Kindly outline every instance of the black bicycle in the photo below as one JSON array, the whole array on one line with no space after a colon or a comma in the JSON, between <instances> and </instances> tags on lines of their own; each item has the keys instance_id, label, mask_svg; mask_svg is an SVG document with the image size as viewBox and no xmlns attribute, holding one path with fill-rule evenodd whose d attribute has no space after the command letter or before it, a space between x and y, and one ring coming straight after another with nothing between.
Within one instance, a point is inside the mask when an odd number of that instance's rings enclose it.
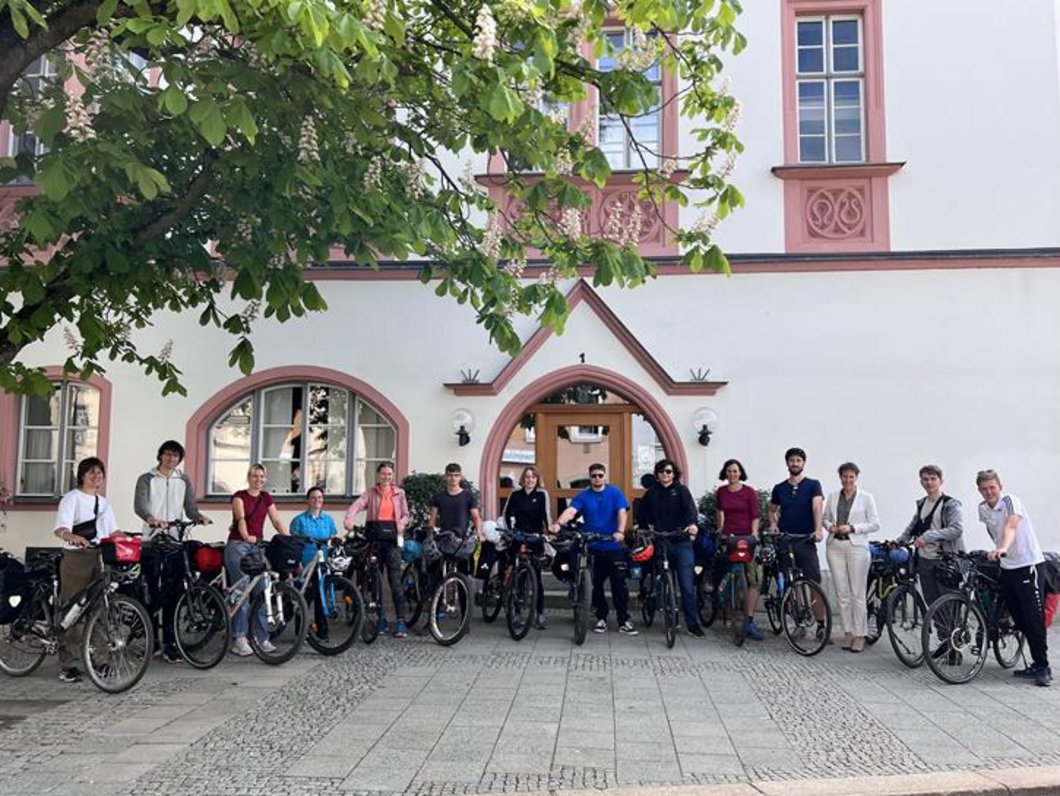
<instances>
[{"instance_id":1,"label":"black bicycle","mask_svg":"<svg viewBox=\"0 0 1060 796\"><path fill-rule=\"evenodd\" d=\"M910 668L918 668L924 661L922 641L922 627L927 608L919 588L916 569L917 557L913 546L890 541L874 543L878 549L871 566L875 577L870 577L869 630L873 632L873 619L879 620L879 602L874 603L873 598L882 599L883 620L891 646L900 662Z\"/></svg>"},{"instance_id":2,"label":"black bicycle","mask_svg":"<svg viewBox=\"0 0 1060 796\"><path fill-rule=\"evenodd\" d=\"M431 634L437 643L443 646L453 645L467 634L470 624L471 586L469 577L461 570L466 569L474 550L475 541L474 537L456 530L444 530L433 533L433 541L442 555L437 585L434 590L429 606L428 625Z\"/></svg>"},{"instance_id":3,"label":"black bicycle","mask_svg":"<svg viewBox=\"0 0 1060 796\"><path fill-rule=\"evenodd\" d=\"M646 627L653 625L655 611L661 607L664 624L664 633L667 646L671 648L675 645L677 626L679 622L676 574L671 567L670 550L672 543L676 540L689 538L685 530L662 531L650 529L645 533L645 540L650 542L654 549L654 554L645 571L640 583L640 599L642 618Z\"/></svg>"},{"instance_id":4,"label":"black bicycle","mask_svg":"<svg viewBox=\"0 0 1060 796\"><path fill-rule=\"evenodd\" d=\"M362 617L360 635L364 644L372 644L379 635L380 621L384 615L382 576L376 544L367 539L362 528L357 528L345 537L342 548L344 556L348 561L344 574L346 579L355 583L360 596Z\"/></svg>"},{"instance_id":5,"label":"black bicycle","mask_svg":"<svg viewBox=\"0 0 1060 796\"><path fill-rule=\"evenodd\" d=\"M83 623L82 655L86 672L97 687L109 693L119 693L135 686L145 673L153 653L154 635L151 617L139 601L116 592L121 585L135 582L139 577L140 539L109 537L100 546L103 562L102 572L64 604L59 601L58 566L62 551L40 553L24 571L25 580L16 612L10 622L0 627L0 670L11 676L27 676L37 669L46 655L58 653L61 633L79 622Z\"/></svg>"},{"instance_id":6,"label":"black bicycle","mask_svg":"<svg viewBox=\"0 0 1060 796\"><path fill-rule=\"evenodd\" d=\"M801 655L810 656L818 654L827 644L831 634L831 611L825 593L819 584L805 577L796 560L793 548L794 544L815 544L814 536L778 533L770 535L776 540L778 566L784 573L784 589L780 604L780 619L784 634L793 650Z\"/></svg>"},{"instance_id":7,"label":"black bicycle","mask_svg":"<svg viewBox=\"0 0 1060 796\"><path fill-rule=\"evenodd\" d=\"M1015 626L1000 590L1000 565L988 559L984 550L970 553L946 553L941 555L936 564L935 573L940 586L957 590L944 593L928 607L922 629L922 642L928 667L944 682L954 684L967 683L981 672L991 647L999 665L1007 669L1013 667L1022 655L1024 636Z\"/></svg>"},{"instance_id":8,"label":"black bicycle","mask_svg":"<svg viewBox=\"0 0 1060 796\"><path fill-rule=\"evenodd\" d=\"M590 544L597 541L606 541L611 539L611 535L590 533L582 530L582 522L578 516L561 527L552 544L559 551L565 551L569 558L562 566L566 575L569 579L569 597L572 606L574 622L574 640L576 645L583 644L587 635L591 604L592 584L591 575L593 555L590 549Z\"/></svg>"}]
</instances>

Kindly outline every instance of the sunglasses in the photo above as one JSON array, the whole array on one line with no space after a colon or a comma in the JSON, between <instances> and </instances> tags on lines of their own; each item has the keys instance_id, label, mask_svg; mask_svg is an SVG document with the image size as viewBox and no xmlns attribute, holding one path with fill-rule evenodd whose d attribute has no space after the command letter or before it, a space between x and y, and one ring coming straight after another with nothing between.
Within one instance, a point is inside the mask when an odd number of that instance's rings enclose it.
<instances>
[{"instance_id":1,"label":"sunglasses","mask_svg":"<svg viewBox=\"0 0 1060 796\"><path fill-rule=\"evenodd\" d=\"M674 470L671 468L666 468L659 470L659 474L674 474Z\"/></svg>"},{"instance_id":2,"label":"sunglasses","mask_svg":"<svg viewBox=\"0 0 1060 796\"><path fill-rule=\"evenodd\" d=\"M589 476L591 478L604 478L606 474L598 472L594 472L596 473L590 473Z\"/></svg>"}]
</instances>

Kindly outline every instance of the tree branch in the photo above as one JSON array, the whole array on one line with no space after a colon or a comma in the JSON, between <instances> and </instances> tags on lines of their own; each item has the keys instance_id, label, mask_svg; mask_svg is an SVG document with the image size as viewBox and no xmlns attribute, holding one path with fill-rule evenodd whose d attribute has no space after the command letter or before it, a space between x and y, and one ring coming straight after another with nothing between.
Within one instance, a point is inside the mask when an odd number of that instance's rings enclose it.
<instances>
[{"instance_id":1,"label":"tree branch","mask_svg":"<svg viewBox=\"0 0 1060 796\"><path fill-rule=\"evenodd\" d=\"M141 245L169 230L173 225L187 216L193 209L195 205L205 194L215 177L212 166L219 156L216 150L210 150L204 152L204 159L203 168L190 184L182 197L172 208L142 228L136 235L135 244Z\"/></svg>"}]
</instances>

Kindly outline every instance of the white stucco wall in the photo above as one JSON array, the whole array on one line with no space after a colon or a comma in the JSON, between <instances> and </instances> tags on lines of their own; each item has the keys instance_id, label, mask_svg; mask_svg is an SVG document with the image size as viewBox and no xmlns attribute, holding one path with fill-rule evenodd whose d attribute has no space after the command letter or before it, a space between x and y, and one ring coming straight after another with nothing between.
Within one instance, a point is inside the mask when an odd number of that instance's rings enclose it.
<instances>
[{"instance_id":1,"label":"white stucco wall","mask_svg":"<svg viewBox=\"0 0 1060 796\"><path fill-rule=\"evenodd\" d=\"M584 302L577 307L563 336L550 338L498 397L455 397L441 384L459 380L461 369L479 370L482 381L491 381L508 359L491 347L467 308L439 298L418 282L322 282L331 311L282 325L259 321L255 337L259 369L308 363L351 373L387 395L410 420L410 467L431 472L456 459L476 482L487 431L509 400L531 381L585 357L587 363L618 372L642 385L670 414L690 462L689 484L697 495L711 485L724 458L741 457L756 486L767 487L784 477L783 450L797 444L809 452L808 473L836 487L835 466L850 458L862 466L862 487L876 495L886 535L893 536L906 524L919 491L916 469L930 461L946 470L946 491L963 499L970 546L985 546L985 535L975 520L974 472L991 466L1001 471L1009 488L1024 499L1045 546L1060 549L1060 508L1053 499L1060 452L1060 269L985 270L669 276L634 291L607 290L602 294L618 316L675 380L686 380L690 368L711 368L710 378L730 382L715 398L667 396ZM156 444L168 437L182 438L188 417L211 396L240 377L226 367L227 338L196 326L193 315L163 318L143 339L149 349L175 339L174 357L184 369L188 397L159 397L159 386L125 365L110 365L107 375L114 385L107 486L122 525L133 526L132 495L135 478L153 464ZM3 547L14 550L50 541L51 511L11 511ZM720 422L709 449L698 445L689 418L702 404L716 409ZM470 446L458 448L449 424L455 408L469 408L477 419ZM65 355L59 334L26 356L34 364L55 364ZM223 510L214 529L219 536L225 523Z\"/></svg>"}]
</instances>

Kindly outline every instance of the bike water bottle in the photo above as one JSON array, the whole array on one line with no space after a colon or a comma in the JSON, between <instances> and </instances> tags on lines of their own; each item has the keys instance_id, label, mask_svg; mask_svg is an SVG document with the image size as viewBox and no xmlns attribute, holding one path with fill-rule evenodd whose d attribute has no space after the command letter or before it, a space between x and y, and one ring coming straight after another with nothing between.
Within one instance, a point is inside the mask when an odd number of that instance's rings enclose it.
<instances>
[{"instance_id":1,"label":"bike water bottle","mask_svg":"<svg viewBox=\"0 0 1060 796\"><path fill-rule=\"evenodd\" d=\"M233 586L227 596L227 600L230 606L234 606L238 604L247 591L250 580L248 575L244 574Z\"/></svg>"},{"instance_id":2,"label":"bike water bottle","mask_svg":"<svg viewBox=\"0 0 1060 796\"><path fill-rule=\"evenodd\" d=\"M88 603L87 596L82 596L70 609L60 624L63 630L67 630L75 624L84 611Z\"/></svg>"}]
</instances>

